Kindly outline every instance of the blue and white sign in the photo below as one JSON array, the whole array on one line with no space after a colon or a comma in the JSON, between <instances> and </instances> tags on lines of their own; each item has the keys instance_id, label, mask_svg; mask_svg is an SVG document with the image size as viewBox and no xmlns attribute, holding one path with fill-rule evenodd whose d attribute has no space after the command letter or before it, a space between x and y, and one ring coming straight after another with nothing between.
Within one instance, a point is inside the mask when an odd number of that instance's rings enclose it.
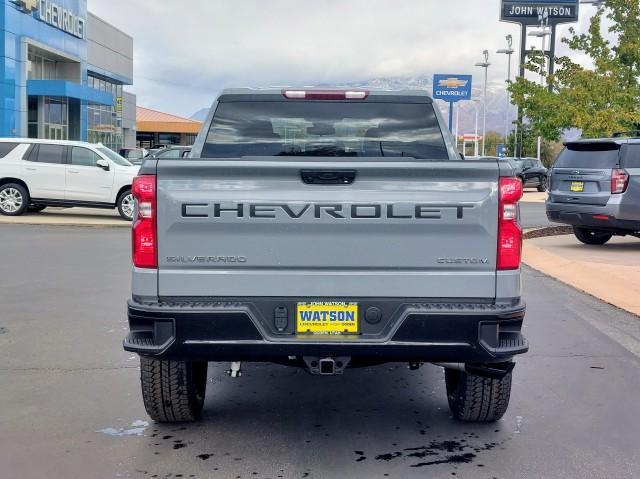
<instances>
[{"instance_id":1,"label":"blue and white sign","mask_svg":"<svg viewBox=\"0 0 640 479\"><path fill-rule=\"evenodd\" d=\"M9 0L22 12L30 15L34 14L37 19L78 38L85 39L86 35L86 18L65 7L64 3L61 4L51 0ZM56 0L63 3L66 0Z\"/></svg>"},{"instance_id":2,"label":"blue and white sign","mask_svg":"<svg viewBox=\"0 0 640 479\"><path fill-rule=\"evenodd\" d=\"M505 158L507 156L507 152L506 145L504 144L497 144L496 148L497 152L497 156L501 158Z\"/></svg>"},{"instance_id":3,"label":"blue and white sign","mask_svg":"<svg viewBox=\"0 0 640 479\"><path fill-rule=\"evenodd\" d=\"M463 100L470 100L472 93L472 75L435 74L433 81L433 98L442 100L451 103Z\"/></svg>"}]
</instances>

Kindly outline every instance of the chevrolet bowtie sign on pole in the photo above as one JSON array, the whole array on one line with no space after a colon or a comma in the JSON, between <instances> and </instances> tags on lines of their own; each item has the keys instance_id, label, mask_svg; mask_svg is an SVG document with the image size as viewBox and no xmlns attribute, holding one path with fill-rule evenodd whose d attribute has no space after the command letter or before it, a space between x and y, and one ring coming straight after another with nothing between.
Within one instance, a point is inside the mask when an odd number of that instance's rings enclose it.
<instances>
[{"instance_id":1,"label":"chevrolet bowtie sign on pole","mask_svg":"<svg viewBox=\"0 0 640 479\"><path fill-rule=\"evenodd\" d=\"M435 74L433 81L433 98L442 100L449 103L449 129L453 132L453 104L459 100L471 100L472 84L472 75L467 75Z\"/></svg>"}]
</instances>

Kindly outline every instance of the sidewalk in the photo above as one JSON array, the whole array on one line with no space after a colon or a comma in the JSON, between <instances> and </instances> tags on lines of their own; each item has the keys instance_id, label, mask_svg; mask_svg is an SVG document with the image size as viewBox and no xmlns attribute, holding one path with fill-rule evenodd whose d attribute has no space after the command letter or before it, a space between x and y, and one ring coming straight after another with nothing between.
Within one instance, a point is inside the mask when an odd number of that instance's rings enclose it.
<instances>
[{"instance_id":1,"label":"sidewalk","mask_svg":"<svg viewBox=\"0 0 640 479\"><path fill-rule=\"evenodd\" d=\"M523 259L524 263L533 268L615 306L640 316L640 239L632 237L615 237L603 246L590 246L582 244L572 235L556 236L525 240Z\"/></svg>"},{"instance_id":2,"label":"sidewalk","mask_svg":"<svg viewBox=\"0 0 640 479\"><path fill-rule=\"evenodd\" d=\"M4 216L0 215L0 224L13 224L34 225L57 226L79 226L102 227L114 227L131 228L131 222L122 220L116 210L108 210L81 208L56 208L50 207L39 213L32 213L21 216L15 217Z\"/></svg>"},{"instance_id":3,"label":"sidewalk","mask_svg":"<svg viewBox=\"0 0 640 479\"><path fill-rule=\"evenodd\" d=\"M520 201L528 203L545 203L547 196L547 192L539 192L534 189L527 188L524 191L523 199Z\"/></svg>"}]
</instances>

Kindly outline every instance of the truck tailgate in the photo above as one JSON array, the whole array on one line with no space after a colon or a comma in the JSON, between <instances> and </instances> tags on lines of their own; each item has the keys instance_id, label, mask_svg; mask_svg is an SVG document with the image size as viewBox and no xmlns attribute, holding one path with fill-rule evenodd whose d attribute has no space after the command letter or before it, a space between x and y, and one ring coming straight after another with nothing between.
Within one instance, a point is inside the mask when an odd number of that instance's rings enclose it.
<instances>
[{"instance_id":1,"label":"truck tailgate","mask_svg":"<svg viewBox=\"0 0 640 479\"><path fill-rule=\"evenodd\" d=\"M494 298L496 290L496 266L499 168L496 161L416 161L325 159L303 161L246 158L235 160L164 160L157 163L158 210L158 237L159 295L163 297L310 297L331 299L341 297L462 298ZM351 184L306 184L301 178L301 171L356 172Z\"/></svg>"}]
</instances>

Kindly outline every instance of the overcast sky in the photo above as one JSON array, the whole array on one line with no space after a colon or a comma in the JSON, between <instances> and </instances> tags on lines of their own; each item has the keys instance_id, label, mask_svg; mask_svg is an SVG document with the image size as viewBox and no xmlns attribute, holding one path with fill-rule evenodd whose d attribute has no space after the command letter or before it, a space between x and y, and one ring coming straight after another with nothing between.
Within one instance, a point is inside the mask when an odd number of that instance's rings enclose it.
<instances>
[{"instance_id":1,"label":"overcast sky","mask_svg":"<svg viewBox=\"0 0 640 479\"><path fill-rule=\"evenodd\" d=\"M505 47L505 35L510 33L519 39L519 29L516 25L498 22L500 0L189 0L89 0L89 10L134 37L134 86L129 89L138 95L138 105L186 116L209 106L219 91L228 86L307 85L359 81L373 78L430 75L434 73L475 73L475 86L481 85L481 71L472 65L482 59L482 49L491 51L490 81L499 82L505 80L507 67L506 56L494 54L495 50ZM580 28L584 30L594 8L582 7ZM540 40L531 38L529 44L540 45Z\"/></svg>"}]
</instances>

